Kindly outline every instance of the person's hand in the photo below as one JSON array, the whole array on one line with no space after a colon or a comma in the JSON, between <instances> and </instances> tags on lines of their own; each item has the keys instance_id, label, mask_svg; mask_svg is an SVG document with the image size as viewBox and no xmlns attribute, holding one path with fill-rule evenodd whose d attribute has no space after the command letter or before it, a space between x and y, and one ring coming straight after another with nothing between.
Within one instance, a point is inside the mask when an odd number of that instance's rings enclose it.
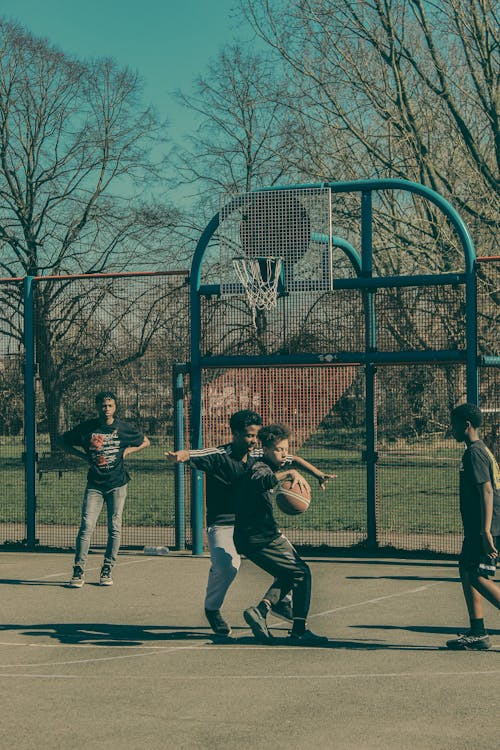
<instances>
[{"instance_id":1,"label":"person's hand","mask_svg":"<svg viewBox=\"0 0 500 750\"><path fill-rule=\"evenodd\" d=\"M298 484L302 490L311 494L311 489L309 484L305 478L297 471L293 469L290 469L287 474L287 479L290 479L294 484Z\"/></svg>"},{"instance_id":2,"label":"person's hand","mask_svg":"<svg viewBox=\"0 0 500 750\"><path fill-rule=\"evenodd\" d=\"M321 475L317 475L317 479L320 486L323 491L325 490L328 480L331 479L337 478L337 474L330 474L322 473Z\"/></svg>"},{"instance_id":3,"label":"person's hand","mask_svg":"<svg viewBox=\"0 0 500 750\"><path fill-rule=\"evenodd\" d=\"M189 460L190 454L188 450L180 450L175 452L171 451L168 451L164 454L168 460L172 463L184 463Z\"/></svg>"},{"instance_id":4,"label":"person's hand","mask_svg":"<svg viewBox=\"0 0 500 750\"><path fill-rule=\"evenodd\" d=\"M494 544L492 535L490 531L482 532L482 538L483 548L486 555L492 560L498 558L498 551Z\"/></svg>"}]
</instances>

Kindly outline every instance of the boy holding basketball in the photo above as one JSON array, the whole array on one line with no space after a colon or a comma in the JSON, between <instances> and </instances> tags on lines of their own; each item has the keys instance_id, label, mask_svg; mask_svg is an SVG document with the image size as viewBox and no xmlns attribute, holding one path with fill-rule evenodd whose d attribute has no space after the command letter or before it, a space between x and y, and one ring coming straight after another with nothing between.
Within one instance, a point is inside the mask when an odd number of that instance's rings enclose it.
<instances>
[{"instance_id":1,"label":"boy holding basketball","mask_svg":"<svg viewBox=\"0 0 500 750\"><path fill-rule=\"evenodd\" d=\"M460 577L470 620L470 630L457 638L448 641L446 645L449 649L472 650L485 650L490 648L490 640L484 625L483 612L483 598L500 609L500 588L494 581L500 538L500 472L497 461L479 436L479 429L482 423L482 412L475 404L462 404L451 411L452 434L458 442L465 442L466 448L462 458L460 470L460 509L464 531L464 537L459 562Z\"/></svg>"},{"instance_id":2,"label":"boy holding basketball","mask_svg":"<svg viewBox=\"0 0 500 750\"><path fill-rule=\"evenodd\" d=\"M205 596L205 615L214 633L221 636L231 635L231 628L220 612L226 595L239 570L241 559L234 545L233 537L235 513L235 499L237 483L256 460L262 456L258 447L258 433L262 423L260 415L254 411L245 409L232 414L229 422L232 438L231 442L217 447L169 452L165 454L168 460L174 463L188 463L194 468L204 472L206 477L206 510L207 536L211 562ZM289 596L285 596L279 601L275 601L272 614L291 621L292 613ZM330 476L298 457L293 459L305 470L314 475L323 489Z\"/></svg>"},{"instance_id":3,"label":"boy holding basketball","mask_svg":"<svg viewBox=\"0 0 500 750\"><path fill-rule=\"evenodd\" d=\"M282 481L290 480L308 493L309 487L305 479L295 470L286 468L289 444L290 430L282 424L272 424L259 430L258 437L262 444L263 456L250 467L240 484L239 492L235 493L236 505L234 540L237 551L274 577L274 582L257 606L244 610L244 618L258 642L267 643L272 640L266 621L266 616L275 604L292 588L293 592L293 624L289 639L291 643L299 645L320 645L328 642L327 638L312 633L307 627L307 617L310 605L311 591L311 574L308 566L285 536L279 530L274 517L272 504L274 492Z\"/></svg>"}]
</instances>

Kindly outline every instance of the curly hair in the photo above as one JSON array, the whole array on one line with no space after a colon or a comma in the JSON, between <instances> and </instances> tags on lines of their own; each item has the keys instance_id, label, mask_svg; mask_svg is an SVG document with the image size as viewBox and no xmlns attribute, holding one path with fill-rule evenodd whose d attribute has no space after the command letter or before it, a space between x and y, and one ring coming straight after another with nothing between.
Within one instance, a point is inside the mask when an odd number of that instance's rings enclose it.
<instances>
[{"instance_id":1,"label":"curly hair","mask_svg":"<svg viewBox=\"0 0 500 750\"><path fill-rule=\"evenodd\" d=\"M263 447L269 447L274 443L289 438L291 433L290 429L286 425L280 424L271 424L260 429L258 435L260 441Z\"/></svg>"},{"instance_id":2,"label":"curly hair","mask_svg":"<svg viewBox=\"0 0 500 750\"><path fill-rule=\"evenodd\" d=\"M105 390L98 393L95 397L95 404L98 409L107 399L115 401L115 405L117 405L117 398L114 392L109 390Z\"/></svg>"}]
</instances>

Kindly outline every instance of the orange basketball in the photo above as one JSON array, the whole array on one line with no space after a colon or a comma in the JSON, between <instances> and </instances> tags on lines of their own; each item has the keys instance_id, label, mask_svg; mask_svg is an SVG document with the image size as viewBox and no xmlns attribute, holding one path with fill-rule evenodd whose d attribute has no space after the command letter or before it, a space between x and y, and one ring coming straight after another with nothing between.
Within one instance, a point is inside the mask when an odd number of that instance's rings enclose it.
<instances>
[{"instance_id":1,"label":"orange basketball","mask_svg":"<svg viewBox=\"0 0 500 750\"><path fill-rule=\"evenodd\" d=\"M303 490L297 482L294 483L290 480L284 480L277 489L275 495L276 503L279 509L284 513L288 515L297 515L303 513L308 509L310 502L310 492L307 490Z\"/></svg>"}]
</instances>

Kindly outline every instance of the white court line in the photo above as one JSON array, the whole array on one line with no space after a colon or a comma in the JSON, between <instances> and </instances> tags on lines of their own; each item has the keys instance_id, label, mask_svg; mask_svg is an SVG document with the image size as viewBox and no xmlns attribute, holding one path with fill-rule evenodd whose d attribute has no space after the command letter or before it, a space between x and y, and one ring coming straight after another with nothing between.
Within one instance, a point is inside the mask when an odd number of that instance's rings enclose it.
<instances>
[{"instance_id":1,"label":"white court line","mask_svg":"<svg viewBox=\"0 0 500 750\"><path fill-rule=\"evenodd\" d=\"M153 561L153 557L146 558L142 559L134 560L126 562L120 562L116 564L116 567L122 567L128 565L145 563ZM68 573L67 568L65 571L47 575L29 580L35 581L42 581L51 578L66 576ZM93 567L86 567L86 572L98 570L102 567L101 564L99 564Z\"/></svg>"},{"instance_id":2,"label":"white court line","mask_svg":"<svg viewBox=\"0 0 500 750\"><path fill-rule=\"evenodd\" d=\"M219 644L207 640L207 644L198 644L191 646L171 646L153 645L149 646L142 644L120 646L116 639L108 638L113 641L113 648L146 649L152 651L173 651L191 649L207 649L212 650L216 647L223 646L232 650L241 649L247 650L252 649L256 650L273 648L286 649L296 649L298 646L272 645L267 645L256 647L249 645L241 646L227 642ZM397 597L420 592L444 583L441 580L427 585L355 603L338 607L310 615L309 619L323 616L340 611L376 603ZM75 644L28 644L5 642L0 642L0 646L12 646L36 648L102 648L106 646L101 643ZM420 647L399 645L393 646L394 650L438 650L442 647L424 646ZM132 564L145 562L150 560L138 560L123 564ZM12 666L23 666L21 665L0 665L0 669ZM109 657L108 660L123 657ZM384 648L391 649L391 645Z\"/></svg>"},{"instance_id":3,"label":"white court line","mask_svg":"<svg viewBox=\"0 0 500 750\"><path fill-rule=\"evenodd\" d=\"M45 666L58 666L91 663L115 661L120 660L136 658L155 655L153 651L148 651L147 653L133 654L129 654L117 656L103 657L98 657L87 659L79 659L64 661L42 663L26 664L25 663L19 664L8 664L2 665L2 668L16 668L20 667L27 668ZM173 646L171 650L180 650Z\"/></svg>"},{"instance_id":4,"label":"white court line","mask_svg":"<svg viewBox=\"0 0 500 750\"><path fill-rule=\"evenodd\" d=\"M87 643L60 643L56 644L52 643L45 644L35 643L26 643L4 642L0 641L0 647L5 646L11 647L34 648L80 649L97 648L101 650L106 647L110 648L145 649L162 649L167 650L173 646L137 644L130 644L128 639L122 639L125 645L120 645L120 640L110 637L101 641L95 641ZM207 639L206 646L211 642ZM30 636L33 634L26 634Z\"/></svg>"},{"instance_id":5,"label":"white court line","mask_svg":"<svg viewBox=\"0 0 500 750\"><path fill-rule=\"evenodd\" d=\"M53 662L27 664L25 663L0 665L2 669L9 668L30 668L44 666L53 666L74 665L130 659L153 655L158 652L171 653L177 653L183 651L214 651L214 647L218 651L223 645L210 644L195 644L197 645L175 646L134 647L126 646L119 648L147 648L149 652L144 652L137 654L115 655L107 657L99 657L84 659L77 659ZM224 648L229 648L232 652L237 651L247 652L252 651L296 651L298 647L294 645L254 645L249 644L239 645L225 644ZM377 650L376 646L373 650L400 651L443 651L450 652L441 646L412 646L386 645ZM381 673L381 676L400 676L444 674L474 674L477 672L425 672L423 673ZM300 647L315 651L322 650L321 647ZM350 641L354 646L358 644L362 647L365 643L357 641ZM338 674L332 676L363 676L350 673L346 675ZM500 653L500 649L492 648L489 653ZM500 673L499 669L484 673L493 674ZM215 679L219 675L208 675L206 679ZM331 639L332 649L335 650L336 641ZM344 641L340 641L338 649L342 649ZM97 646L89 645L85 647L97 648ZM319 679L328 676L318 675ZM377 676L376 673L367 676ZM329 647L324 645L323 649Z\"/></svg>"},{"instance_id":6,"label":"white court line","mask_svg":"<svg viewBox=\"0 0 500 750\"><path fill-rule=\"evenodd\" d=\"M310 615L309 618L318 617L331 614L340 611L376 603L390 599L407 595L421 592L444 583L443 581L438 581L433 583L399 592L351 604L337 607L332 609Z\"/></svg>"},{"instance_id":7,"label":"white court line","mask_svg":"<svg viewBox=\"0 0 500 750\"><path fill-rule=\"evenodd\" d=\"M276 674L242 675L195 675L191 676L170 674L150 676L140 675L121 675L120 680L132 680L136 682L142 680L167 681L205 681L222 680L226 681L271 680L311 680L315 682L320 680L357 679L376 678L409 678L454 677L487 676L500 674L500 670L478 670L476 671L460 671L381 673L339 673L323 675L311 674L285 674L281 672ZM81 679L81 675L45 674L30 674L10 674L0 675L0 678L10 678ZM102 675L91 675L84 676L86 681L93 679L102 680Z\"/></svg>"}]
</instances>

